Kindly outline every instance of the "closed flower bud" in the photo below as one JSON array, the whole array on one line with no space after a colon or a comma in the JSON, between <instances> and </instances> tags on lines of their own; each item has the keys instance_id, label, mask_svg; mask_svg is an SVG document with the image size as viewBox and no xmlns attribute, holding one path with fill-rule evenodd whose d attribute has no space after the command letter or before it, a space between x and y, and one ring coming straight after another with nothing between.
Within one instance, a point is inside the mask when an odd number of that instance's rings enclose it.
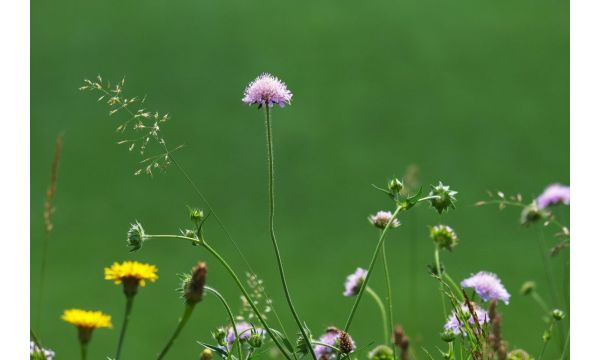
<instances>
[{"instance_id":1,"label":"closed flower bud","mask_svg":"<svg viewBox=\"0 0 600 360\"><path fill-rule=\"evenodd\" d=\"M552 312L552 316L555 320L560 321L560 320L564 319L565 315L566 314L562 311L558 309L554 309Z\"/></svg>"},{"instance_id":2,"label":"closed flower bud","mask_svg":"<svg viewBox=\"0 0 600 360\"><path fill-rule=\"evenodd\" d=\"M188 304L195 304L202 300L204 290L204 286L206 281L207 269L206 263L200 261L193 270L191 276L185 278L182 286L183 292L183 296Z\"/></svg>"},{"instance_id":3,"label":"closed flower bud","mask_svg":"<svg viewBox=\"0 0 600 360\"><path fill-rule=\"evenodd\" d=\"M455 195L458 193L450 189L450 187L445 185L441 182L436 186L432 186L432 190L429 195L429 196L433 197L430 200L432 206L441 214L451 208L455 210L455 206L454 202L456 201Z\"/></svg>"},{"instance_id":4,"label":"closed flower bud","mask_svg":"<svg viewBox=\"0 0 600 360\"><path fill-rule=\"evenodd\" d=\"M212 335L216 342L221 346L226 346L227 344L226 338L227 334L227 330L223 328L219 328L212 332Z\"/></svg>"},{"instance_id":5,"label":"closed flower bud","mask_svg":"<svg viewBox=\"0 0 600 360\"><path fill-rule=\"evenodd\" d=\"M458 244L458 238L454 230L450 227L446 225L437 225L432 227L430 233L432 240L436 243L438 247L446 249L449 251Z\"/></svg>"},{"instance_id":6,"label":"closed flower bud","mask_svg":"<svg viewBox=\"0 0 600 360\"><path fill-rule=\"evenodd\" d=\"M262 346L264 338L263 334L258 332L252 332L247 341L250 346L254 348L259 348Z\"/></svg>"},{"instance_id":7,"label":"closed flower bud","mask_svg":"<svg viewBox=\"0 0 600 360\"><path fill-rule=\"evenodd\" d=\"M507 358L507 360L532 360L531 356L528 353L523 350L519 349L515 349L508 353Z\"/></svg>"},{"instance_id":8,"label":"closed flower bud","mask_svg":"<svg viewBox=\"0 0 600 360\"><path fill-rule=\"evenodd\" d=\"M138 251L142 246L145 239L145 235L144 230L141 224L137 220L135 224L131 224L130 228L127 234L127 246L131 247L130 252Z\"/></svg>"},{"instance_id":9,"label":"closed flower bud","mask_svg":"<svg viewBox=\"0 0 600 360\"><path fill-rule=\"evenodd\" d=\"M456 335L453 331L449 330L447 330L440 334L440 336L443 341L448 343L454 341Z\"/></svg>"},{"instance_id":10,"label":"closed flower bud","mask_svg":"<svg viewBox=\"0 0 600 360\"><path fill-rule=\"evenodd\" d=\"M339 337L339 348L342 354L348 354L354 351L355 347L354 342L348 333L344 331L341 331Z\"/></svg>"},{"instance_id":11,"label":"closed flower bud","mask_svg":"<svg viewBox=\"0 0 600 360\"><path fill-rule=\"evenodd\" d=\"M540 208L535 201L523 208L521 214L520 221L522 225L527 226L531 225L548 216L548 212Z\"/></svg>"},{"instance_id":12,"label":"closed flower bud","mask_svg":"<svg viewBox=\"0 0 600 360\"><path fill-rule=\"evenodd\" d=\"M196 226L200 226L199 225L204 218L204 213L201 209L195 208L189 208L189 213L190 219Z\"/></svg>"},{"instance_id":13,"label":"closed flower bud","mask_svg":"<svg viewBox=\"0 0 600 360\"><path fill-rule=\"evenodd\" d=\"M536 286L535 282L531 281L526 281L521 287L520 291L521 295L522 295L526 296L531 294L534 290L535 291Z\"/></svg>"},{"instance_id":14,"label":"closed flower bud","mask_svg":"<svg viewBox=\"0 0 600 360\"><path fill-rule=\"evenodd\" d=\"M385 345L380 345L376 347L370 352L369 351L368 358L371 360L394 360L393 351L391 348Z\"/></svg>"},{"instance_id":15,"label":"closed flower bud","mask_svg":"<svg viewBox=\"0 0 600 360\"><path fill-rule=\"evenodd\" d=\"M403 190L404 186L402 182L399 179L395 178L388 182L388 189L392 194L397 195Z\"/></svg>"},{"instance_id":16,"label":"closed flower bud","mask_svg":"<svg viewBox=\"0 0 600 360\"><path fill-rule=\"evenodd\" d=\"M212 360L213 358L213 354L212 350L208 349L204 349L201 354L200 359L201 360Z\"/></svg>"}]
</instances>

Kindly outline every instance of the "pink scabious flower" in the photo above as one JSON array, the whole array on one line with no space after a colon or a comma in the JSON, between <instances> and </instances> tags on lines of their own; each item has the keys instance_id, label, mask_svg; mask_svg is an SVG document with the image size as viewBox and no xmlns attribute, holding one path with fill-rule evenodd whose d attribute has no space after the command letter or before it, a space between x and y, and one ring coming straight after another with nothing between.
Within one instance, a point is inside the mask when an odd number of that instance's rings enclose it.
<instances>
[{"instance_id":1,"label":"pink scabious flower","mask_svg":"<svg viewBox=\"0 0 600 360\"><path fill-rule=\"evenodd\" d=\"M348 276L345 283L345 290L343 294L345 296L350 297L354 296L358 294L367 275L368 271L365 269L358 267L356 271Z\"/></svg>"},{"instance_id":2,"label":"pink scabious flower","mask_svg":"<svg viewBox=\"0 0 600 360\"><path fill-rule=\"evenodd\" d=\"M460 334L467 335L467 331L465 329L465 325L466 325L462 319L466 318L468 315L468 323L475 326L475 320L472 314L470 313L468 305L462 304L460 310L466 315L462 316L453 311L450 315L444 327L445 330L450 331L457 335ZM477 317L477 320L480 326L482 326L490 321L489 316L487 312L483 309L477 305L473 303L474 311Z\"/></svg>"},{"instance_id":3,"label":"pink scabious flower","mask_svg":"<svg viewBox=\"0 0 600 360\"><path fill-rule=\"evenodd\" d=\"M318 360L329 360L336 359L338 354L331 346L335 347L347 354L357 349L355 343L347 333L343 338L343 344L340 340L344 331L332 326L327 328L324 334L320 337L319 342L330 346L319 345L315 345L313 349Z\"/></svg>"},{"instance_id":4,"label":"pink scabious flower","mask_svg":"<svg viewBox=\"0 0 600 360\"><path fill-rule=\"evenodd\" d=\"M249 105L258 104L260 109L265 104L272 108L273 104L277 104L281 107L284 107L286 103L291 105L291 99L293 95L287 88L286 84L272 75L264 72L246 87L242 101Z\"/></svg>"},{"instance_id":5,"label":"pink scabious flower","mask_svg":"<svg viewBox=\"0 0 600 360\"><path fill-rule=\"evenodd\" d=\"M385 228L392 218L393 214L391 212L387 211L380 211L373 215L369 216L368 221L376 227L383 229ZM400 222L396 219L394 219L389 227L396 228L400 226Z\"/></svg>"},{"instance_id":6,"label":"pink scabious flower","mask_svg":"<svg viewBox=\"0 0 600 360\"><path fill-rule=\"evenodd\" d=\"M562 203L566 205L570 205L570 187L556 183L557 184L552 184L547 187L542 194L537 197L536 202L538 207L542 209L554 204Z\"/></svg>"},{"instance_id":7,"label":"pink scabious flower","mask_svg":"<svg viewBox=\"0 0 600 360\"><path fill-rule=\"evenodd\" d=\"M236 323L235 327L239 337L240 342L243 342L249 339L252 333L256 333L260 334L264 336L266 330L259 328L255 328L250 324L246 322L242 321ZM231 348L235 340L235 333L232 327L229 327L227 330L226 339L228 348Z\"/></svg>"},{"instance_id":8,"label":"pink scabious flower","mask_svg":"<svg viewBox=\"0 0 600 360\"><path fill-rule=\"evenodd\" d=\"M462 281L460 285L464 288L473 288L478 295L485 301L496 300L504 301L507 305L509 302L510 295L507 291L496 274L482 271Z\"/></svg>"}]
</instances>

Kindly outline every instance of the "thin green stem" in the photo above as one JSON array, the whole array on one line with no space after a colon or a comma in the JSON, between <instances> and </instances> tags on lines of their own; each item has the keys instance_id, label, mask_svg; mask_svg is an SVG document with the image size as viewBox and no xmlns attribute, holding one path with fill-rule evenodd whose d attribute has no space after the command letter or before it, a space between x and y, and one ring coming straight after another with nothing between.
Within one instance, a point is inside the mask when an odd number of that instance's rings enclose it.
<instances>
[{"instance_id":1,"label":"thin green stem","mask_svg":"<svg viewBox=\"0 0 600 360\"><path fill-rule=\"evenodd\" d=\"M36 328L40 329L41 325L41 317L43 300L43 296L45 281L47 262L47 258L49 239L50 234L46 232L42 246L41 263L39 279L40 283L39 284L39 290L37 302L37 311L35 324Z\"/></svg>"},{"instance_id":2,"label":"thin green stem","mask_svg":"<svg viewBox=\"0 0 600 360\"><path fill-rule=\"evenodd\" d=\"M390 272L389 269L386 252L386 246L385 241L382 247L382 254L387 292L388 318L388 323L387 325L390 331L393 331L393 308L392 293ZM392 345L393 352L395 360L396 356L396 347L391 344L391 337L387 336L385 340L386 345L388 343Z\"/></svg>"},{"instance_id":3,"label":"thin green stem","mask_svg":"<svg viewBox=\"0 0 600 360\"><path fill-rule=\"evenodd\" d=\"M178 336L189 319L194 309L195 304L186 304L184 311L178 322L178 324L174 332L163 349L157 357L157 360L163 359L166 354L169 350Z\"/></svg>"},{"instance_id":4,"label":"thin green stem","mask_svg":"<svg viewBox=\"0 0 600 360\"><path fill-rule=\"evenodd\" d=\"M270 234L277 261L278 268L287 303L306 344L310 344L310 339L302 322L293 304L287 283L281 256L275 234L274 215L275 206L274 175L274 163L271 118L269 104L265 104L265 122L267 142L268 163L269 173L269 214ZM313 359L317 360L317 358L313 348L309 346L310 353Z\"/></svg>"},{"instance_id":5,"label":"thin green stem","mask_svg":"<svg viewBox=\"0 0 600 360\"><path fill-rule=\"evenodd\" d=\"M383 327L384 344L388 342L390 338L388 324L387 315L386 310L384 304L381 299L378 295L372 288L367 286L366 288L366 292L371 296L377 305L380 311L382 319Z\"/></svg>"},{"instance_id":6,"label":"thin green stem","mask_svg":"<svg viewBox=\"0 0 600 360\"><path fill-rule=\"evenodd\" d=\"M439 246L435 246L434 255L436 268L437 276L441 278L442 276L440 261L439 252ZM442 306L443 308L444 318L447 318L448 314L447 311L445 298L443 290L443 286L444 285L440 284L440 290Z\"/></svg>"},{"instance_id":7,"label":"thin green stem","mask_svg":"<svg viewBox=\"0 0 600 360\"><path fill-rule=\"evenodd\" d=\"M366 288L369 280L372 274L373 269L388 230L393 221L404 208L402 206L398 206L393 214L391 218L381 233L377 244L369 265L367 274L354 303L344 328L344 331L348 332L357 309Z\"/></svg>"},{"instance_id":8,"label":"thin green stem","mask_svg":"<svg viewBox=\"0 0 600 360\"><path fill-rule=\"evenodd\" d=\"M81 360L86 360L87 356L87 346L89 345L82 343L80 343L80 348Z\"/></svg>"},{"instance_id":9,"label":"thin green stem","mask_svg":"<svg viewBox=\"0 0 600 360\"><path fill-rule=\"evenodd\" d=\"M542 358L544 354L547 347L547 345L550 339L545 337L544 336L544 340L543 344L542 349L538 358L538 360L542 360ZM551 336L553 329L555 321L553 320L551 320L549 328L547 329L549 336Z\"/></svg>"},{"instance_id":10,"label":"thin green stem","mask_svg":"<svg viewBox=\"0 0 600 360\"><path fill-rule=\"evenodd\" d=\"M224 297L215 289L205 285L204 289L209 292L216 296L221 302L225 308L228 315L230 319L232 328L235 336L234 345L237 349L238 353L238 359L242 359L242 352L241 345L239 341L239 337L236 326L235 318L232 312L230 307Z\"/></svg>"},{"instance_id":11,"label":"thin green stem","mask_svg":"<svg viewBox=\"0 0 600 360\"><path fill-rule=\"evenodd\" d=\"M567 359L566 358L570 337L570 329L569 329L563 349L561 357L561 360Z\"/></svg>"},{"instance_id":12,"label":"thin green stem","mask_svg":"<svg viewBox=\"0 0 600 360\"><path fill-rule=\"evenodd\" d=\"M532 297L537 304L538 302L538 304L544 313L545 314L550 314L550 309L546 303L536 291L533 291L531 294Z\"/></svg>"},{"instance_id":13,"label":"thin green stem","mask_svg":"<svg viewBox=\"0 0 600 360\"><path fill-rule=\"evenodd\" d=\"M130 315L132 308L135 295L126 296L126 303L124 317L118 342L115 358L115 360L119 360L120 359L122 347L129 320Z\"/></svg>"},{"instance_id":14,"label":"thin green stem","mask_svg":"<svg viewBox=\"0 0 600 360\"><path fill-rule=\"evenodd\" d=\"M461 289L457 284L450 276L447 272L444 272L443 276L452 286L457 293L458 294L457 296L463 301L465 300L464 297L463 293Z\"/></svg>"},{"instance_id":15,"label":"thin green stem","mask_svg":"<svg viewBox=\"0 0 600 360\"><path fill-rule=\"evenodd\" d=\"M36 335L34 331L31 328L30 331L30 336L36 347L40 350L40 354L42 355L42 359L45 360L46 360L46 356L41 343L39 339Z\"/></svg>"},{"instance_id":16,"label":"thin green stem","mask_svg":"<svg viewBox=\"0 0 600 360\"><path fill-rule=\"evenodd\" d=\"M318 345L333 349L335 351L339 353L342 351L338 348L332 345L317 341L312 341L311 343L315 345Z\"/></svg>"}]
</instances>

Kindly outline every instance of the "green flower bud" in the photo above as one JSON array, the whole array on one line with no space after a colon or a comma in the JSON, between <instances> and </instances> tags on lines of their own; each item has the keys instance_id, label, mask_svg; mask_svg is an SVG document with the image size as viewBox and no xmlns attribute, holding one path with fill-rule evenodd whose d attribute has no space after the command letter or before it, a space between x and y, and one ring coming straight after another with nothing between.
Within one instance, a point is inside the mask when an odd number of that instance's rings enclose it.
<instances>
[{"instance_id":1,"label":"green flower bud","mask_svg":"<svg viewBox=\"0 0 600 360\"><path fill-rule=\"evenodd\" d=\"M432 206L441 214L451 208L455 210L455 205L454 203L456 200L455 196L458 192L451 190L449 186L445 186L441 181L437 186L431 186L432 190L428 196L436 196L430 200Z\"/></svg>"},{"instance_id":2,"label":"green flower bud","mask_svg":"<svg viewBox=\"0 0 600 360\"><path fill-rule=\"evenodd\" d=\"M400 193L404 187L403 182L396 178L391 179L393 180L388 181L388 189L391 193L396 195Z\"/></svg>"},{"instance_id":3,"label":"green flower bud","mask_svg":"<svg viewBox=\"0 0 600 360\"><path fill-rule=\"evenodd\" d=\"M449 330L447 330L440 334L440 336L443 341L448 343L454 341L456 336L457 335L453 332Z\"/></svg>"},{"instance_id":4,"label":"green flower bud","mask_svg":"<svg viewBox=\"0 0 600 360\"><path fill-rule=\"evenodd\" d=\"M370 352L369 351L368 358L371 360L394 360L393 351L391 348L385 345L380 345L376 347Z\"/></svg>"},{"instance_id":5,"label":"green flower bud","mask_svg":"<svg viewBox=\"0 0 600 360\"><path fill-rule=\"evenodd\" d=\"M552 312L552 317L557 321L563 320L565 316L565 313L562 311L558 309L554 309Z\"/></svg>"},{"instance_id":6,"label":"green flower bud","mask_svg":"<svg viewBox=\"0 0 600 360\"><path fill-rule=\"evenodd\" d=\"M199 225L204 218L204 214L202 210L197 208L189 208L189 213L190 219L196 226L200 226Z\"/></svg>"},{"instance_id":7,"label":"green flower bud","mask_svg":"<svg viewBox=\"0 0 600 360\"><path fill-rule=\"evenodd\" d=\"M446 225L437 225L432 227L430 233L432 240L436 243L439 248L444 248L451 251L454 246L456 246L458 242L458 238L454 230L450 227Z\"/></svg>"},{"instance_id":8,"label":"green flower bud","mask_svg":"<svg viewBox=\"0 0 600 360\"><path fill-rule=\"evenodd\" d=\"M142 246L145 239L145 235L144 230L141 224L137 220L135 224L131 224L130 228L127 234L127 246L131 247L130 252L138 251Z\"/></svg>"},{"instance_id":9,"label":"green flower bud","mask_svg":"<svg viewBox=\"0 0 600 360\"><path fill-rule=\"evenodd\" d=\"M226 339L227 333L226 329L222 328L219 328L211 333L216 342L221 346L226 346L227 344Z\"/></svg>"},{"instance_id":10,"label":"green flower bud","mask_svg":"<svg viewBox=\"0 0 600 360\"><path fill-rule=\"evenodd\" d=\"M262 346L264 338L262 334L257 332L253 331L247 340L249 345L254 348L259 348Z\"/></svg>"},{"instance_id":11,"label":"green flower bud","mask_svg":"<svg viewBox=\"0 0 600 360\"><path fill-rule=\"evenodd\" d=\"M534 200L532 203L523 208L522 213L521 211L520 221L522 225L527 226L531 225L543 219L550 214L546 211L539 208Z\"/></svg>"},{"instance_id":12,"label":"green flower bud","mask_svg":"<svg viewBox=\"0 0 600 360\"><path fill-rule=\"evenodd\" d=\"M532 360L532 359L528 353L523 350L519 349L516 349L507 354L507 360Z\"/></svg>"},{"instance_id":13,"label":"green flower bud","mask_svg":"<svg viewBox=\"0 0 600 360\"><path fill-rule=\"evenodd\" d=\"M212 350L208 349L204 349L201 354L200 359L201 360L212 360L213 358L213 354Z\"/></svg>"},{"instance_id":14,"label":"green flower bud","mask_svg":"<svg viewBox=\"0 0 600 360\"><path fill-rule=\"evenodd\" d=\"M527 281L521 286L520 293L525 296L530 295L534 290L535 292L536 284L536 283L532 281Z\"/></svg>"}]
</instances>

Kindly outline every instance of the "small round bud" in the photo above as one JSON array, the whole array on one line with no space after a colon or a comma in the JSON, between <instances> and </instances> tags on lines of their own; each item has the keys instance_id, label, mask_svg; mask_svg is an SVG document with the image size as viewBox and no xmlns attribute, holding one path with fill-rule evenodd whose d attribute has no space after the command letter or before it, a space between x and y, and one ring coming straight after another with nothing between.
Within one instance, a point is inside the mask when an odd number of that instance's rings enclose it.
<instances>
[{"instance_id":1,"label":"small round bud","mask_svg":"<svg viewBox=\"0 0 600 360\"><path fill-rule=\"evenodd\" d=\"M458 193L450 189L450 187L445 185L441 182L436 186L431 186L432 189L429 196L434 196L430 200L432 206L441 214L451 208L455 210L455 206L454 202L456 201L455 195Z\"/></svg>"},{"instance_id":2,"label":"small round bud","mask_svg":"<svg viewBox=\"0 0 600 360\"><path fill-rule=\"evenodd\" d=\"M127 234L127 246L131 247L130 252L138 251L142 246L145 239L145 233L143 227L137 220L135 224L131 224L130 228Z\"/></svg>"},{"instance_id":3,"label":"small round bud","mask_svg":"<svg viewBox=\"0 0 600 360\"><path fill-rule=\"evenodd\" d=\"M526 281L521 287L520 291L521 295L522 295L526 296L531 294L534 290L535 292L536 284L536 283L532 281Z\"/></svg>"},{"instance_id":4,"label":"small round bud","mask_svg":"<svg viewBox=\"0 0 600 360\"><path fill-rule=\"evenodd\" d=\"M439 248L443 248L451 251L458 243L458 238L454 230L450 227L446 225L437 225L432 227L430 233L432 240L436 243Z\"/></svg>"},{"instance_id":5,"label":"small round bud","mask_svg":"<svg viewBox=\"0 0 600 360\"><path fill-rule=\"evenodd\" d=\"M457 335L453 332L449 330L447 330L440 334L440 336L443 341L448 343L454 341L456 336Z\"/></svg>"},{"instance_id":6,"label":"small round bud","mask_svg":"<svg viewBox=\"0 0 600 360\"><path fill-rule=\"evenodd\" d=\"M520 221L522 225L527 226L534 224L548 215L547 211L539 208L535 201L523 208L521 214Z\"/></svg>"},{"instance_id":7,"label":"small round bud","mask_svg":"<svg viewBox=\"0 0 600 360\"><path fill-rule=\"evenodd\" d=\"M262 334L258 332L253 331L247 340L249 345L254 348L259 348L262 346L264 338Z\"/></svg>"},{"instance_id":8,"label":"small round bud","mask_svg":"<svg viewBox=\"0 0 600 360\"><path fill-rule=\"evenodd\" d=\"M508 353L507 358L507 360L532 360L531 356L528 353L523 350L519 349L515 349Z\"/></svg>"},{"instance_id":9,"label":"small round bud","mask_svg":"<svg viewBox=\"0 0 600 360\"><path fill-rule=\"evenodd\" d=\"M339 337L339 348L342 354L350 354L355 348L354 342L353 340L347 332L343 331L341 331Z\"/></svg>"},{"instance_id":10,"label":"small round bud","mask_svg":"<svg viewBox=\"0 0 600 360\"><path fill-rule=\"evenodd\" d=\"M197 227L204 218L204 213L201 209L195 208L189 208L189 213L190 219Z\"/></svg>"},{"instance_id":11,"label":"small round bud","mask_svg":"<svg viewBox=\"0 0 600 360\"><path fill-rule=\"evenodd\" d=\"M186 230L181 230L182 235L189 238L197 238L197 233L194 231L190 229L184 229Z\"/></svg>"},{"instance_id":12,"label":"small round bud","mask_svg":"<svg viewBox=\"0 0 600 360\"><path fill-rule=\"evenodd\" d=\"M212 332L212 335L216 342L221 346L226 346L227 344L226 338L227 336L227 330L221 327Z\"/></svg>"},{"instance_id":13,"label":"small round bud","mask_svg":"<svg viewBox=\"0 0 600 360\"><path fill-rule=\"evenodd\" d=\"M396 195L398 194L402 191L404 187L403 183L399 179L395 178L388 181L388 189L391 193Z\"/></svg>"},{"instance_id":14,"label":"small round bud","mask_svg":"<svg viewBox=\"0 0 600 360\"><path fill-rule=\"evenodd\" d=\"M379 345L369 352L368 357L371 360L394 360L393 351L391 348L385 345Z\"/></svg>"},{"instance_id":15,"label":"small round bud","mask_svg":"<svg viewBox=\"0 0 600 360\"><path fill-rule=\"evenodd\" d=\"M552 317L557 321L563 320L565 316L565 313L562 311L558 309L554 309L552 312Z\"/></svg>"},{"instance_id":16,"label":"small round bud","mask_svg":"<svg viewBox=\"0 0 600 360\"><path fill-rule=\"evenodd\" d=\"M200 359L201 360L212 360L213 358L213 354L212 350L208 349L204 349L201 354Z\"/></svg>"}]
</instances>

